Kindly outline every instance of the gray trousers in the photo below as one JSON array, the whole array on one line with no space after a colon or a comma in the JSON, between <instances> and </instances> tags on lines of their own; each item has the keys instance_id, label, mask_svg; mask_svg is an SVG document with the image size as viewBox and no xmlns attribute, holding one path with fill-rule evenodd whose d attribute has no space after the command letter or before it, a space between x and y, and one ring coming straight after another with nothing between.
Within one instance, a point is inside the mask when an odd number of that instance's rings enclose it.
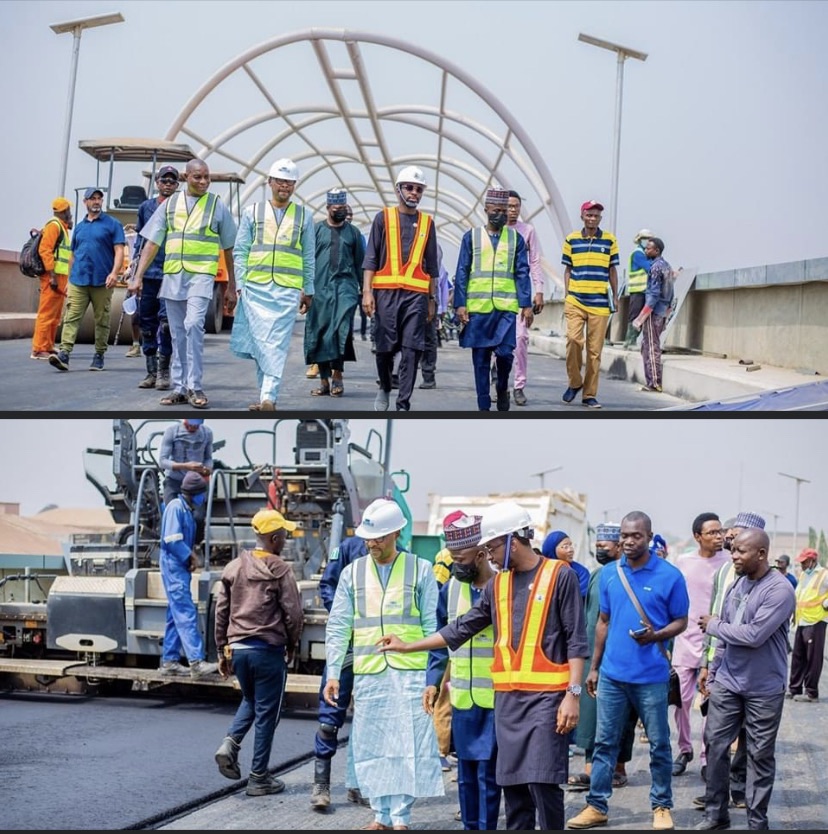
<instances>
[{"instance_id":1,"label":"gray trousers","mask_svg":"<svg viewBox=\"0 0 828 834\"><path fill-rule=\"evenodd\" d=\"M705 734L707 749L707 783L705 811L710 820L720 822L729 821L730 768L730 747L739 734L743 721L747 743L746 794L748 830L765 830L769 828L767 813L775 778L776 767L775 752L776 740L784 704L784 691L775 696L747 697L714 684L711 688Z\"/></svg>"}]
</instances>

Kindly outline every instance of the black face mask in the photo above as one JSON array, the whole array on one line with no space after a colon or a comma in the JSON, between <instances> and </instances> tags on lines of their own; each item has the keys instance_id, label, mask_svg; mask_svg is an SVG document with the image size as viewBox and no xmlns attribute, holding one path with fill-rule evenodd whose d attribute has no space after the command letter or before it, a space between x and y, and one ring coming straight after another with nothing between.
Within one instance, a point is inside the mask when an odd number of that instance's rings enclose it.
<instances>
[{"instance_id":1,"label":"black face mask","mask_svg":"<svg viewBox=\"0 0 828 834\"><path fill-rule=\"evenodd\" d=\"M613 560L611 553L605 549L596 549L595 556L597 562L601 565L605 565Z\"/></svg>"},{"instance_id":2,"label":"black face mask","mask_svg":"<svg viewBox=\"0 0 828 834\"><path fill-rule=\"evenodd\" d=\"M458 581L471 584L478 578L479 571L476 564L466 565L455 562L453 565L453 575Z\"/></svg>"},{"instance_id":3,"label":"black face mask","mask_svg":"<svg viewBox=\"0 0 828 834\"><path fill-rule=\"evenodd\" d=\"M507 215L506 212L493 212L488 215L488 220L493 229L500 231L506 223L507 219Z\"/></svg>"},{"instance_id":4,"label":"black face mask","mask_svg":"<svg viewBox=\"0 0 828 834\"><path fill-rule=\"evenodd\" d=\"M732 550L732 540L726 539L725 538L723 545L723 549L729 552Z\"/></svg>"},{"instance_id":5,"label":"black face mask","mask_svg":"<svg viewBox=\"0 0 828 834\"><path fill-rule=\"evenodd\" d=\"M331 214L331 219L335 222L340 222L345 220L347 216L347 209L342 209L340 210L334 210Z\"/></svg>"}]
</instances>

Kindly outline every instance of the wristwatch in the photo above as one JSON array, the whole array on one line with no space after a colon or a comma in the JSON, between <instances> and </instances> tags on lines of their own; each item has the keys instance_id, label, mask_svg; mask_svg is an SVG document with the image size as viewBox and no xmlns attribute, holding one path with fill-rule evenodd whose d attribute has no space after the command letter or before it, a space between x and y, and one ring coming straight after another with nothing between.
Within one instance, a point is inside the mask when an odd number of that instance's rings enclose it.
<instances>
[{"instance_id":1,"label":"wristwatch","mask_svg":"<svg viewBox=\"0 0 828 834\"><path fill-rule=\"evenodd\" d=\"M582 689L581 685L575 684L571 684L566 687L566 692L576 697L580 697Z\"/></svg>"}]
</instances>

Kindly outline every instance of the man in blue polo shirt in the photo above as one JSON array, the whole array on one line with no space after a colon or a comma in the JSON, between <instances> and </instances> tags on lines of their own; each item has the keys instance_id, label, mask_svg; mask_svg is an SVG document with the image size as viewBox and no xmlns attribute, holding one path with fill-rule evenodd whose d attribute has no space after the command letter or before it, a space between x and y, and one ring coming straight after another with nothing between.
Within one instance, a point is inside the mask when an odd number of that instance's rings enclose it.
<instances>
[{"instance_id":1,"label":"man in blue polo shirt","mask_svg":"<svg viewBox=\"0 0 828 834\"><path fill-rule=\"evenodd\" d=\"M566 337L566 365L569 385L562 397L563 402L571 403L583 388L582 403L585 407L601 408L597 395L602 350L611 312L618 308L617 269L619 261L618 245L615 236L599 227L604 206L591 199L581 205L582 230L570 233L564 241L561 262L564 266ZM584 345L587 353L584 359Z\"/></svg>"},{"instance_id":2,"label":"man in blue polo shirt","mask_svg":"<svg viewBox=\"0 0 828 834\"><path fill-rule=\"evenodd\" d=\"M612 793L612 777L619 751L622 733L631 708L637 712L650 742L650 767L652 778L650 794L654 830L672 830L674 826L670 810L673 806L672 789L672 757L668 716L668 697L670 662L666 645L687 628L690 604L685 578L675 566L651 553L648 547L652 534L652 521L644 512L634 511L626 515L621 521L620 538L623 555L619 561L601 571L599 582L599 618L596 625L594 650L586 682L587 695L595 697L600 673L600 697L597 701L597 722L590 783L585 807L566 823L569 829L583 829L606 825L608 821L608 803ZM644 616L639 611L631 596L636 597Z\"/></svg>"},{"instance_id":3,"label":"man in blue polo shirt","mask_svg":"<svg viewBox=\"0 0 828 834\"><path fill-rule=\"evenodd\" d=\"M103 212L103 190L90 186L83 195L87 214L75 227L71 245L68 298L59 351L48 359L51 365L61 371L68 371L70 355L74 347L82 319L91 302L93 308L95 351L89 370L99 371L104 369L104 359L110 332L110 310L112 294L123 263L126 240L123 226L113 217Z\"/></svg>"}]
</instances>

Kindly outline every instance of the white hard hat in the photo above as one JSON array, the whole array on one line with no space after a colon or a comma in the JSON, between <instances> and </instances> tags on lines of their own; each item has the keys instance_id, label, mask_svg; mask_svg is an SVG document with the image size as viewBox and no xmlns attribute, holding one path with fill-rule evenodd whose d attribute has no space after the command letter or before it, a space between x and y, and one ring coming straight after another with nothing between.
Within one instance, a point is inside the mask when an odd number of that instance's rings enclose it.
<instances>
[{"instance_id":1,"label":"white hard hat","mask_svg":"<svg viewBox=\"0 0 828 834\"><path fill-rule=\"evenodd\" d=\"M273 163L269 172L269 177L288 180L297 181L299 177L298 166L290 159L286 158L282 158Z\"/></svg>"},{"instance_id":2,"label":"white hard hat","mask_svg":"<svg viewBox=\"0 0 828 834\"><path fill-rule=\"evenodd\" d=\"M427 185L424 173L421 168L414 166L407 166L400 170L395 181L396 186L405 183L412 183L421 185L425 189Z\"/></svg>"},{"instance_id":3,"label":"white hard hat","mask_svg":"<svg viewBox=\"0 0 828 834\"><path fill-rule=\"evenodd\" d=\"M372 502L363 513L361 524L354 531L355 535L364 539L375 539L402 530L406 525L407 521L397 502L389 499L381 498Z\"/></svg>"},{"instance_id":4,"label":"white hard hat","mask_svg":"<svg viewBox=\"0 0 828 834\"><path fill-rule=\"evenodd\" d=\"M513 533L521 533L532 528L532 519L527 510L515 502L511 501L504 501L492 505L483 510L481 524L481 538L479 544L483 545L499 537ZM531 532L527 537L531 538Z\"/></svg>"},{"instance_id":5,"label":"white hard hat","mask_svg":"<svg viewBox=\"0 0 828 834\"><path fill-rule=\"evenodd\" d=\"M654 237L655 235L653 232L646 228L641 230L634 236L634 243L638 243L642 239L649 239Z\"/></svg>"}]
</instances>

